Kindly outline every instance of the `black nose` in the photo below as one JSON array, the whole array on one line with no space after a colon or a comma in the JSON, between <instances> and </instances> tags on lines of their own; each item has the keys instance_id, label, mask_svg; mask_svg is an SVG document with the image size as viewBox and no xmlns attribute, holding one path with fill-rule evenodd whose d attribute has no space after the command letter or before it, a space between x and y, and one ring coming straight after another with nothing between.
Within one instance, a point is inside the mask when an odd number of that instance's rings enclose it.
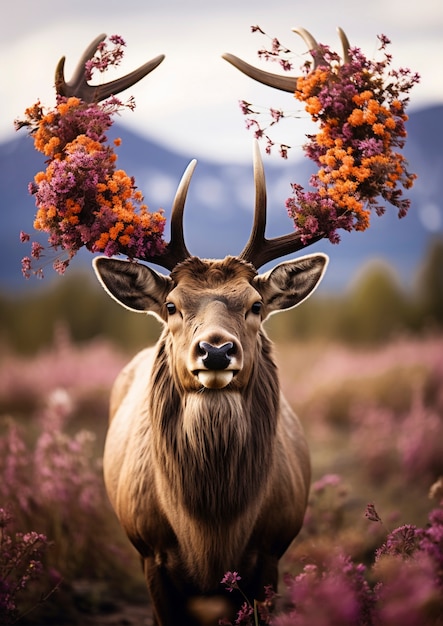
<instances>
[{"instance_id":1,"label":"black nose","mask_svg":"<svg viewBox=\"0 0 443 626\"><path fill-rule=\"evenodd\" d=\"M199 343L199 348L203 356L202 361L206 368L210 370L222 370L227 368L231 361L231 356L233 352L234 345L232 342L228 342L220 346L215 346L203 341Z\"/></svg>"}]
</instances>

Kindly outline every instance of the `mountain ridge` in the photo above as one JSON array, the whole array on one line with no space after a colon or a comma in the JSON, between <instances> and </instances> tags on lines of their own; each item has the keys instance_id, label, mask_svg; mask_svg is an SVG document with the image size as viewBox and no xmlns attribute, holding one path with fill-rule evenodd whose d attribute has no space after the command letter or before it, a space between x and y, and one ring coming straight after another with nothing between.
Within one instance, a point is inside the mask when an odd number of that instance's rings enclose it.
<instances>
[{"instance_id":1,"label":"mountain ridge","mask_svg":"<svg viewBox=\"0 0 443 626\"><path fill-rule=\"evenodd\" d=\"M403 152L409 163L409 169L419 175L414 187L404 193L412 201L408 217L398 221L395 207L388 206L383 217L372 216L371 227L364 233L341 233L342 242L335 246L324 240L307 249L306 253L322 250L331 256L331 262L325 282L326 288L332 290L345 288L363 265L373 258L383 259L392 265L404 285L409 283L433 238L443 236L443 213L441 188L443 171L443 127L441 123L443 105L435 105L412 112L407 125L408 138ZM223 257L228 254L238 254L248 239L253 220L254 190L252 164L231 164L214 160L200 159L190 185L184 219L185 236L190 252L203 257ZM0 145L0 195L3 227L0 231L0 291L20 291L29 288L29 283L23 279L20 267L21 257L27 255L29 249L19 242L19 231L31 232L35 206L27 188L35 173L45 167L44 158L33 149L32 140L23 133ZM122 140L118 153L118 165L133 176L152 210L163 207L168 218L177 183L189 160L185 155L175 152L116 123L109 133L109 141L118 135ZM277 164L264 158L268 203L267 238L292 231L292 223L285 212L284 201L290 194L290 182L297 182L307 187L313 164L306 158ZM69 271L91 264L92 255L86 251L73 260ZM53 272L49 267L45 273L47 280Z\"/></svg>"}]
</instances>

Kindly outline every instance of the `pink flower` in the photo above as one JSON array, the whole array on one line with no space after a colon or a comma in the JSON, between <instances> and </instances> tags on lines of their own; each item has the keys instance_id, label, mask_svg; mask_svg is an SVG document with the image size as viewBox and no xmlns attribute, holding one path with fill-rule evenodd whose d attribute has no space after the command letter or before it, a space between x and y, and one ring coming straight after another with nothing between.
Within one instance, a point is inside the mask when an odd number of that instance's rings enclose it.
<instances>
[{"instance_id":1,"label":"pink flower","mask_svg":"<svg viewBox=\"0 0 443 626\"><path fill-rule=\"evenodd\" d=\"M241 577L237 572L233 572L227 571L220 582L225 585L227 590L231 592L232 592L233 589L238 589L238 581L242 580L241 579Z\"/></svg>"},{"instance_id":2,"label":"pink flower","mask_svg":"<svg viewBox=\"0 0 443 626\"><path fill-rule=\"evenodd\" d=\"M20 242L26 242L30 241L30 236L29 234L24 232L25 231L20 231Z\"/></svg>"}]
</instances>

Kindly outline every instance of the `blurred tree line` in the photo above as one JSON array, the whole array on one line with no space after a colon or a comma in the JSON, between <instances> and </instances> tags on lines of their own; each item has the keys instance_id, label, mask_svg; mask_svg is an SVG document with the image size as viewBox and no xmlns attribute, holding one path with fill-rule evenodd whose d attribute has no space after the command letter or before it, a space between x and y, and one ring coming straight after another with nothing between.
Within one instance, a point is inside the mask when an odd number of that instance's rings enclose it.
<instances>
[{"instance_id":1,"label":"blurred tree line","mask_svg":"<svg viewBox=\"0 0 443 626\"><path fill-rule=\"evenodd\" d=\"M430 247L412 287L408 292L401 288L400 282L392 268L385 263L375 261L368 265L357 280L346 292L335 297L314 294L314 296L297 308L285 315L273 316L268 323L268 330L275 340L312 338L329 339L355 344L375 344L385 342L396 335L403 334L437 332L443 330L443 240L436 240Z\"/></svg>"},{"instance_id":2,"label":"blurred tree line","mask_svg":"<svg viewBox=\"0 0 443 626\"><path fill-rule=\"evenodd\" d=\"M21 293L13 297L0 294L0 345L19 353L32 354L51 344L60 328L67 332L72 340L77 343L86 342L97 337L106 338L125 350L131 352L155 342L161 331L161 324L151 315L130 312L111 299L104 291L92 273L72 272L56 279L47 288L41 283L30 293Z\"/></svg>"},{"instance_id":3,"label":"blurred tree line","mask_svg":"<svg viewBox=\"0 0 443 626\"><path fill-rule=\"evenodd\" d=\"M342 341L354 344L381 343L396 335L443 330L443 240L436 240L429 250L412 288L407 292L402 288L393 270L386 264L374 263L367 267L358 280L344 293L334 296L322 294L320 290L300 307L273 317L267 322L267 329L273 339L279 341L323 339ZM129 312L111 300L90 274L70 273L45 288L40 284L37 290L15 296L0 295L0 345L21 353L34 353L52 343L57 328L61 326L68 330L74 342L85 342L96 337L104 337L130 353L155 342L161 331L161 325L153 316Z\"/></svg>"}]
</instances>

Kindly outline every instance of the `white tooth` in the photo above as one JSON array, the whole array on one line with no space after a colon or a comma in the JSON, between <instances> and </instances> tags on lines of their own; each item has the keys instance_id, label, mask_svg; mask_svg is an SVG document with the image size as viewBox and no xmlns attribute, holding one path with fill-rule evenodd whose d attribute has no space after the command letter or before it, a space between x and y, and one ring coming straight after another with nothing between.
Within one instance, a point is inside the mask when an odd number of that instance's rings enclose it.
<instances>
[{"instance_id":1,"label":"white tooth","mask_svg":"<svg viewBox=\"0 0 443 626\"><path fill-rule=\"evenodd\" d=\"M209 388L213 388L220 389L228 385L231 381L235 373L231 370L219 370L215 371L207 370L200 370L197 375L199 380L204 387Z\"/></svg>"}]
</instances>

